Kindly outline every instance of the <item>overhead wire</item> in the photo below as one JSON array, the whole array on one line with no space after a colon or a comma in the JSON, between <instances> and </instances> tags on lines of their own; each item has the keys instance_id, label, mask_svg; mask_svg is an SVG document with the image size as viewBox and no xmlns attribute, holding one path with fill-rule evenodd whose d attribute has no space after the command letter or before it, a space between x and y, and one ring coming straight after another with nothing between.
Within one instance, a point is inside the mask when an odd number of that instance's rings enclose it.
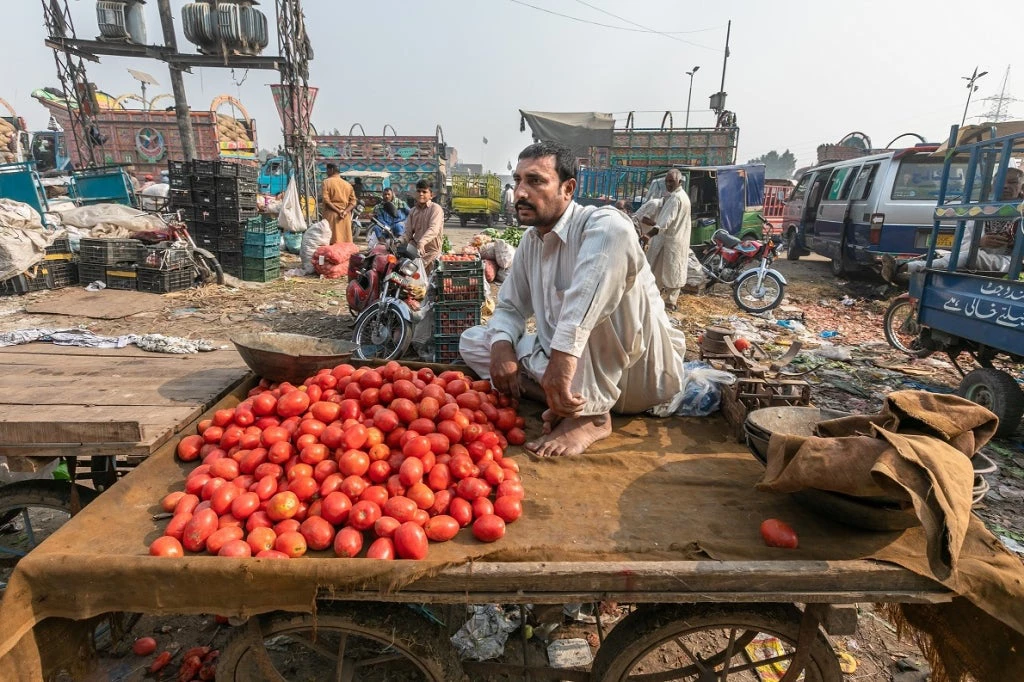
<instances>
[{"instance_id":1,"label":"overhead wire","mask_svg":"<svg viewBox=\"0 0 1024 682\"><path fill-rule=\"evenodd\" d=\"M587 7L646 31L656 34L690 45L714 51L722 51L714 48L680 38L675 35L645 26L629 19L619 16L583 0L576 0L576 2Z\"/></svg>"}]
</instances>

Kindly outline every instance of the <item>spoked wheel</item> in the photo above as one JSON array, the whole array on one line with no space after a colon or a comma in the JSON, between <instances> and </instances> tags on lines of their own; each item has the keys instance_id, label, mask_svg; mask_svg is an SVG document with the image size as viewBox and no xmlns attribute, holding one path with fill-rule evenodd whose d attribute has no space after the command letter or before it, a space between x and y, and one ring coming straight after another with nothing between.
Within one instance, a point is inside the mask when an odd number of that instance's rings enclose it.
<instances>
[{"instance_id":1,"label":"spoked wheel","mask_svg":"<svg viewBox=\"0 0 1024 682\"><path fill-rule=\"evenodd\" d=\"M766 272L762 281L758 283L757 271L751 271L738 279L733 288L733 297L736 304L742 309L751 313L759 313L774 309L780 304L783 298L785 286L781 279L773 272Z\"/></svg>"},{"instance_id":2,"label":"spoked wheel","mask_svg":"<svg viewBox=\"0 0 1024 682\"><path fill-rule=\"evenodd\" d=\"M246 626L238 628L224 647L218 662L216 680L222 682L342 680L354 682L449 682L463 679L461 667L444 631L406 607L397 605L344 603L322 605L316 614L292 614L280 612L251 619Z\"/></svg>"},{"instance_id":3,"label":"spoked wheel","mask_svg":"<svg viewBox=\"0 0 1024 682\"><path fill-rule=\"evenodd\" d=\"M990 410L1000 419L996 435L1003 437L1011 436L1016 430L1024 413L1024 394L1014 378L1005 372L994 368L980 368L972 371L965 376L958 387L957 394Z\"/></svg>"},{"instance_id":4,"label":"spoked wheel","mask_svg":"<svg viewBox=\"0 0 1024 682\"><path fill-rule=\"evenodd\" d=\"M196 268L198 284L224 284L224 273L221 265L215 256L211 253L202 249L195 249L193 253Z\"/></svg>"},{"instance_id":5,"label":"spoked wheel","mask_svg":"<svg viewBox=\"0 0 1024 682\"><path fill-rule=\"evenodd\" d=\"M361 359L377 358L387 360L398 359L407 351L412 341L412 327L396 306L382 303L378 301L367 307L356 319L353 334L353 342L357 345L356 356Z\"/></svg>"},{"instance_id":6,"label":"spoked wheel","mask_svg":"<svg viewBox=\"0 0 1024 682\"><path fill-rule=\"evenodd\" d=\"M671 680L698 682L759 682L782 677L794 655L801 617L801 612L792 605L741 605L700 604L696 605L663 605L642 607L618 623L597 652L590 677L596 682L661 682ZM838 661L827 639L820 631L812 642L808 665L800 678L806 682L838 682L843 678Z\"/></svg>"},{"instance_id":7,"label":"spoked wheel","mask_svg":"<svg viewBox=\"0 0 1024 682\"><path fill-rule=\"evenodd\" d=\"M24 556L69 520L71 516L98 496L98 492L86 487L61 481L47 480L28 480L14 483L0 487L0 568L11 568Z\"/></svg>"},{"instance_id":8,"label":"spoked wheel","mask_svg":"<svg viewBox=\"0 0 1024 682\"><path fill-rule=\"evenodd\" d=\"M920 346L920 338L921 327L917 320L917 314L916 307L910 297L902 296L891 303L883 318L883 330L885 338L892 347L913 357L924 358L933 352Z\"/></svg>"},{"instance_id":9,"label":"spoked wheel","mask_svg":"<svg viewBox=\"0 0 1024 682\"><path fill-rule=\"evenodd\" d=\"M799 260L801 253L798 238L797 230L794 228L789 230L787 237L787 259L791 261L795 261Z\"/></svg>"}]
</instances>

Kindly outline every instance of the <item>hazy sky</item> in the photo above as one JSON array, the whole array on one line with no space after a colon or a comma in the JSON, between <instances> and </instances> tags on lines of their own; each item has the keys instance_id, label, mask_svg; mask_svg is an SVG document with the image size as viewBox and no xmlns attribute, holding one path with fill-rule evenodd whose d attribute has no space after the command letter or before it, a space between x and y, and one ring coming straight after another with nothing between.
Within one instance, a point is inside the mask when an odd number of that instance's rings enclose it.
<instances>
[{"instance_id":1,"label":"hazy sky","mask_svg":"<svg viewBox=\"0 0 1024 682\"><path fill-rule=\"evenodd\" d=\"M964 77L978 65L989 74L980 80L967 117L980 116L993 105L982 98L999 94L1005 71L1024 50L1024 3L975 0L969 3L909 0L800 1L584 0L451 0L370 2L307 0L303 1L315 53L310 83L321 88L313 117L316 128L346 131L356 122L374 136L390 123L401 135L431 135L438 124L463 161L478 162L482 153L487 167L501 172L531 138L519 130L519 110L615 112L621 126L630 110L636 111L638 127L658 127L665 109L673 111L675 125L683 126L689 79L685 72L700 66L694 78L690 125L713 126L707 98L720 87L727 20L733 20L725 89L740 126L740 162L772 150L793 150L800 166L814 162L816 147L856 130L866 133L878 148L902 132L916 132L933 141L946 139L950 123L959 123L967 96ZM0 49L5 69L0 92L35 129L46 125L46 110L29 96L34 88L58 84L52 53L44 47L42 9L38 0L2 0L6 30ZM260 146L273 149L281 140L280 122L267 85L278 80L276 72L199 69L185 78L191 107L201 109L222 92L238 96L256 119ZM157 61L104 57L101 64L87 64L89 77L112 96L139 90L125 68L147 71L163 84L149 92L170 92L166 67ZM97 36L94 1L70 0L79 38ZM1018 58L1006 92L1024 99L1024 71ZM161 37L155 1L147 3L150 42ZM274 2L265 0L261 7L273 24ZM1014 103L1010 111L1024 119L1024 103ZM178 24L179 49L190 49ZM171 0L179 19L184 0ZM266 54L277 53L275 36Z\"/></svg>"}]
</instances>

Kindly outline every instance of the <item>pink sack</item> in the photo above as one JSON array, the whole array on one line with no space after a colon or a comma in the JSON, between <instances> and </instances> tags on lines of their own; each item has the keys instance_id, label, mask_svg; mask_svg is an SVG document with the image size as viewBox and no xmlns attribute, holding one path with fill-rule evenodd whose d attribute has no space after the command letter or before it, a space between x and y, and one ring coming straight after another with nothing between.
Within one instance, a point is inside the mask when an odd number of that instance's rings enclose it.
<instances>
[{"instance_id":1,"label":"pink sack","mask_svg":"<svg viewBox=\"0 0 1024 682\"><path fill-rule=\"evenodd\" d=\"M347 275L350 256L361 251L354 243L338 243L319 247L313 253L312 263L315 271L327 279L335 279Z\"/></svg>"},{"instance_id":2,"label":"pink sack","mask_svg":"<svg viewBox=\"0 0 1024 682\"><path fill-rule=\"evenodd\" d=\"M483 263L485 279L488 282L493 282L495 278L497 270L497 265L494 260L485 259L481 262Z\"/></svg>"}]
</instances>

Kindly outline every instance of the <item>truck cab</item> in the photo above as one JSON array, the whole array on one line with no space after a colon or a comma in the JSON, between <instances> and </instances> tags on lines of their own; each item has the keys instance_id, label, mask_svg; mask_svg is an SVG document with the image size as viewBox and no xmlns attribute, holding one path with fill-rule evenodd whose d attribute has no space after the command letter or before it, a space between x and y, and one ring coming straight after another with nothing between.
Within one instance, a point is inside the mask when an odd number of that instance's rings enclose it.
<instances>
[{"instance_id":1,"label":"truck cab","mask_svg":"<svg viewBox=\"0 0 1024 682\"><path fill-rule=\"evenodd\" d=\"M31 134L31 155L36 164L37 171L44 174L53 171L61 173L72 170L72 165L67 144L65 131L42 130Z\"/></svg>"},{"instance_id":2,"label":"truck cab","mask_svg":"<svg viewBox=\"0 0 1024 682\"><path fill-rule=\"evenodd\" d=\"M277 195L285 191L292 173L290 160L284 156L274 156L268 158L263 164L260 170L258 184L260 193L266 195Z\"/></svg>"}]
</instances>

